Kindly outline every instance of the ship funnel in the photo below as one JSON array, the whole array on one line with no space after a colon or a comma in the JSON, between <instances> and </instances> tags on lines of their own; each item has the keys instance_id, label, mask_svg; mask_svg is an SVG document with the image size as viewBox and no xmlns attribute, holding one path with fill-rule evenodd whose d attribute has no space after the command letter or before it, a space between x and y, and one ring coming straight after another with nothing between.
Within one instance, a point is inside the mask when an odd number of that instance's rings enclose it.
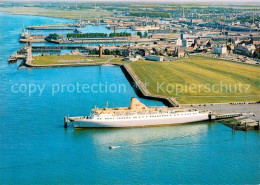
<instances>
[{"instance_id":1,"label":"ship funnel","mask_svg":"<svg viewBox=\"0 0 260 185\"><path fill-rule=\"evenodd\" d=\"M141 110L146 109L146 106L142 103L136 98L132 98L131 101L129 109L130 107L130 109Z\"/></svg>"}]
</instances>

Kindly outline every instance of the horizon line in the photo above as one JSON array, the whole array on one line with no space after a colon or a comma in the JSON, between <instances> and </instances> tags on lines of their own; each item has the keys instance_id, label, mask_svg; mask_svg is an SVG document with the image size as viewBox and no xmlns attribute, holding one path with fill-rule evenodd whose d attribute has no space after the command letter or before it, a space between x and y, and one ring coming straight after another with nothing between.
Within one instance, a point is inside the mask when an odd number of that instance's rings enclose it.
<instances>
[{"instance_id":1,"label":"horizon line","mask_svg":"<svg viewBox=\"0 0 260 185\"><path fill-rule=\"evenodd\" d=\"M74 2L72 3L81 2L86 2L84 3L91 2L114 2L125 3L129 3L133 2L142 4L143 3L173 3L177 4L184 3L218 3L225 4L236 3L241 4L248 3L260 3L258 0L239 0L239 2L236 0L229 0L228 2L225 0L178 0L178 2L175 1L177 0L143 0L141 3L140 0L101 0L15 0L17 1L9 0L2 0L2 2L24 2L63 2Z\"/></svg>"}]
</instances>

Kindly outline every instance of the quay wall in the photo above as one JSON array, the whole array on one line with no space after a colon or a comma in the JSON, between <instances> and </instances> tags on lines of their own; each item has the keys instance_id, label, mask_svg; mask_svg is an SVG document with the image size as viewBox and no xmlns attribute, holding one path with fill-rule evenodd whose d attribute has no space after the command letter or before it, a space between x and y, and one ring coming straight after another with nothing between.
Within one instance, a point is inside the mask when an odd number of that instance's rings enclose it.
<instances>
[{"instance_id":1,"label":"quay wall","mask_svg":"<svg viewBox=\"0 0 260 185\"><path fill-rule=\"evenodd\" d=\"M173 107L179 107L179 103L173 98L169 98L161 96L157 96L151 95L149 91L147 89L145 85L139 80L137 76L127 64L123 64L125 65L120 65L121 68L123 72L132 86L135 90L138 96L140 96L140 97L152 100L155 100L163 102L166 106Z\"/></svg>"}]
</instances>

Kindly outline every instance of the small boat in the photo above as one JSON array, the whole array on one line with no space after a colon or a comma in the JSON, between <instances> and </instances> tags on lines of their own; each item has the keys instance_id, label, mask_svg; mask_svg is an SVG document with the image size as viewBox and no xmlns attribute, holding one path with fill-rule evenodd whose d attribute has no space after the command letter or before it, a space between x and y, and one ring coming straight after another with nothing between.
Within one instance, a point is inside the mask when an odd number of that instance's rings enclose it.
<instances>
[{"instance_id":1,"label":"small boat","mask_svg":"<svg viewBox=\"0 0 260 185\"><path fill-rule=\"evenodd\" d=\"M120 148L120 146L110 146L109 149L113 149Z\"/></svg>"}]
</instances>

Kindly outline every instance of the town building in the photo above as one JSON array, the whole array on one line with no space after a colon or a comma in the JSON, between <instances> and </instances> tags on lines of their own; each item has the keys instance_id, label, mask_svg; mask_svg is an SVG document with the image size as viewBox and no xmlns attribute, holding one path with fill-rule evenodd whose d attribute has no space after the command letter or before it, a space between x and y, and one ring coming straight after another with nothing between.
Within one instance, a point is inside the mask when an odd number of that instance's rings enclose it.
<instances>
[{"instance_id":1,"label":"town building","mask_svg":"<svg viewBox=\"0 0 260 185\"><path fill-rule=\"evenodd\" d=\"M190 38L185 38L187 39L183 39L182 46L183 47L188 48L186 47L191 47L194 42L194 39Z\"/></svg>"},{"instance_id":2,"label":"town building","mask_svg":"<svg viewBox=\"0 0 260 185\"><path fill-rule=\"evenodd\" d=\"M222 45L215 45L213 48L213 53L216 54L223 55L227 54L227 47Z\"/></svg>"},{"instance_id":3,"label":"town building","mask_svg":"<svg viewBox=\"0 0 260 185\"><path fill-rule=\"evenodd\" d=\"M133 62L138 61L140 59L133 57L126 57L125 56L124 61Z\"/></svg>"},{"instance_id":4,"label":"town building","mask_svg":"<svg viewBox=\"0 0 260 185\"><path fill-rule=\"evenodd\" d=\"M247 45L243 43L244 44L241 44L237 45L234 49L234 53L243 55L247 56L252 57L256 49L256 47L252 44Z\"/></svg>"},{"instance_id":5,"label":"town building","mask_svg":"<svg viewBox=\"0 0 260 185\"><path fill-rule=\"evenodd\" d=\"M182 39L180 37L175 41L175 45L178 46L182 46Z\"/></svg>"},{"instance_id":6,"label":"town building","mask_svg":"<svg viewBox=\"0 0 260 185\"><path fill-rule=\"evenodd\" d=\"M250 43L254 45L256 45L260 44L260 37L251 37L250 39Z\"/></svg>"},{"instance_id":7,"label":"town building","mask_svg":"<svg viewBox=\"0 0 260 185\"><path fill-rule=\"evenodd\" d=\"M236 45L240 43L241 42L239 38L232 38L231 41L232 44L236 44Z\"/></svg>"},{"instance_id":8,"label":"town building","mask_svg":"<svg viewBox=\"0 0 260 185\"><path fill-rule=\"evenodd\" d=\"M179 58L186 56L185 55L185 53L183 49L179 48L175 48L175 52L174 55Z\"/></svg>"},{"instance_id":9,"label":"town building","mask_svg":"<svg viewBox=\"0 0 260 185\"><path fill-rule=\"evenodd\" d=\"M164 57L162 56L146 55L148 56L145 56L146 61L147 60L156 61L163 61Z\"/></svg>"}]
</instances>

